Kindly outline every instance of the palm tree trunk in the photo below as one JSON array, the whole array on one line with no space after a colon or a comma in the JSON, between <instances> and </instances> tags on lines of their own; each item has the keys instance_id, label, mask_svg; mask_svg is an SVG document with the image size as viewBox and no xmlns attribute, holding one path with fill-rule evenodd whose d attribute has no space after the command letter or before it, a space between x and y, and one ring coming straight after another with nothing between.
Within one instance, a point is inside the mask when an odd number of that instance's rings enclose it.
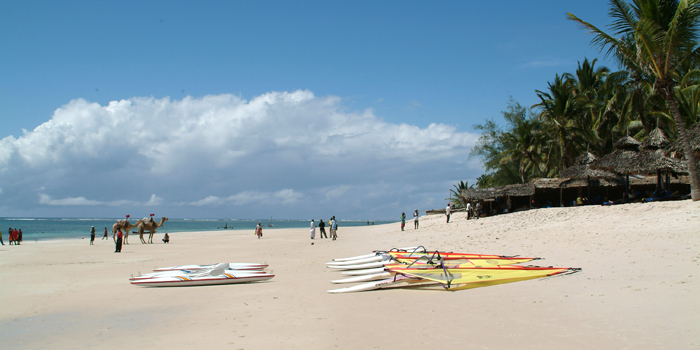
<instances>
[{"instance_id":1,"label":"palm tree trunk","mask_svg":"<svg viewBox=\"0 0 700 350\"><path fill-rule=\"evenodd\" d=\"M676 124L683 147L686 158L688 162L688 169L691 185L691 196L693 201L697 201L700 200L700 183L697 163L687 133L683 120L678 107L677 102L670 92L673 88L669 87L667 92L663 94L668 104Z\"/></svg>"}]
</instances>

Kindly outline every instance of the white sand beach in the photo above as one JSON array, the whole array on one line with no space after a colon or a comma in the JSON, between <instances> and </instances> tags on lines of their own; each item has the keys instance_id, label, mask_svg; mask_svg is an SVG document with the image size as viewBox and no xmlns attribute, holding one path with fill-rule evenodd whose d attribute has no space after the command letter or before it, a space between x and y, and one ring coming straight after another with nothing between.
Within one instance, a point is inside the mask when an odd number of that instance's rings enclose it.
<instances>
[{"instance_id":1,"label":"white sand beach","mask_svg":"<svg viewBox=\"0 0 700 350\"><path fill-rule=\"evenodd\" d=\"M689 201L674 202L540 209L467 221L460 212L446 225L444 215L422 217L417 231L410 220L404 233L397 224L349 228L339 227L339 240L309 239L308 230L264 229L264 238L257 240L252 230L171 234L171 244L162 244L160 232L152 245L141 244L136 237L116 255L112 241L75 240L26 242L20 246L0 246L0 348L9 349L372 349L420 348L497 349L699 349L700 341L700 204ZM409 289L395 289L346 294L328 294L325 290L343 287L329 283L341 275L324 266L330 259L365 254L373 250L416 245L460 252L544 257L535 265L583 268L580 273L453 292ZM155 267L221 262L267 262L276 276L266 283L180 288L143 288L129 284L129 275L149 272Z\"/></svg>"}]
</instances>

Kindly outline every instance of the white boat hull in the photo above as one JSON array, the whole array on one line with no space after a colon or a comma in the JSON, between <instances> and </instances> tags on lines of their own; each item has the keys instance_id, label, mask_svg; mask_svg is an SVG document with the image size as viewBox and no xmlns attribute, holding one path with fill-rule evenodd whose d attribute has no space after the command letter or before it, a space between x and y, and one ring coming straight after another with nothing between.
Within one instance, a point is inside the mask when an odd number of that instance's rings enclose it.
<instances>
[{"instance_id":1,"label":"white boat hull","mask_svg":"<svg viewBox=\"0 0 700 350\"><path fill-rule=\"evenodd\" d=\"M364 275L375 274L380 273L385 271L384 267L378 267L380 268L363 269L357 270L353 270L345 271L341 272L342 275L355 276Z\"/></svg>"},{"instance_id":2,"label":"white boat hull","mask_svg":"<svg viewBox=\"0 0 700 350\"><path fill-rule=\"evenodd\" d=\"M350 283L365 282L379 280L388 278L394 275L390 272L382 272L380 273L372 274L356 276L338 280L330 281L333 283L337 284Z\"/></svg>"},{"instance_id":3,"label":"white boat hull","mask_svg":"<svg viewBox=\"0 0 700 350\"><path fill-rule=\"evenodd\" d=\"M357 260L373 257L377 255L377 252L382 252L380 251L376 251L373 253L367 254L353 257L343 258L337 258L332 260L335 262L344 262L348 261ZM410 252L416 249L417 247L413 246L415 247L409 247L397 248L402 251L406 251Z\"/></svg>"},{"instance_id":4,"label":"white boat hull","mask_svg":"<svg viewBox=\"0 0 700 350\"><path fill-rule=\"evenodd\" d=\"M164 277L137 280L131 281L131 284L148 287L180 287L193 286L216 285L233 284L255 282L269 280L275 276L271 274L261 274L239 275L225 274L223 275L218 275L188 278L180 276Z\"/></svg>"},{"instance_id":5,"label":"white boat hull","mask_svg":"<svg viewBox=\"0 0 700 350\"><path fill-rule=\"evenodd\" d=\"M326 265L331 266L341 266L354 265L366 263L377 262L384 260L383 256L378 255L366 258L348 261L339 262L335 261L331 262L327 262Z\"/></svg>"},{"instance_id":6,"label":"white boat hull","mask_svg":"<svg viewBox=\"0 0 700 350\"><path fill-rule=\"evenodd\" d=\"M184 277L194 277L201 276L207 274L209 270L197 270L192 272L188 272L181 270L174 270L170 271L163 271L143 274L130 278L131 281L148 279L155 278L175 277L179 276ZM238 276L247 276L262 275L267 274L267 272L260 270L227 270L224 272Z\"/></svg>"},{"instance_id":7,"label":"white boat hull","mask_svg":"<svg viewBox=\"0 0 700 350\"><path fill-rule=\"evenodd\" d=\"M327 268L342 270L350 270L365 269L381 267L389 263L394 263L390 261L377 261L379 262L374 262L355 265L330 266L327 266Z\"/></svg>"}]
</instances>

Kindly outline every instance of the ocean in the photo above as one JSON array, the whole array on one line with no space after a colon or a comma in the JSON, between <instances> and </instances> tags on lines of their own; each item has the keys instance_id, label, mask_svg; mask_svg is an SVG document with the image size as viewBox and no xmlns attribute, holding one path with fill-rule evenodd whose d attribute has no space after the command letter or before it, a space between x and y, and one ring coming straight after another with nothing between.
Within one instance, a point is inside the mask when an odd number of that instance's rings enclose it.
<instances>
[{"instance_id":1,"label":"ocean","mask_svg":"<svg viewBox=\"0 0 700 350\"><path fill-rule=\"evenodd\" d=\"M9 227L23 230L23 241L33 241L63 239L78 239L89 238L91 225L95 227L97 240L101 238L106 227L111 238L112 225L122 219L90 218L0 218L0 230L3 234L3 239L7 244L8 236L7 231ZM262 220L242 219L238 220L224 219L169 219L158 230L156 236L166 233L208 231L218 231L227 229L238 230L254 230L258 222L262 223L264 230L287 228L309 228L311 220ZM338 227L361 226L369 225L367 221L345 220L338 220ZM377 225L387 223L391 221L375 221L369 223ZM130 218L130 222L135 223L138 219ZM270 223L274 227L267 227ZM161 218L155 218L158 222Z\"/></svg>"}]
</instances>

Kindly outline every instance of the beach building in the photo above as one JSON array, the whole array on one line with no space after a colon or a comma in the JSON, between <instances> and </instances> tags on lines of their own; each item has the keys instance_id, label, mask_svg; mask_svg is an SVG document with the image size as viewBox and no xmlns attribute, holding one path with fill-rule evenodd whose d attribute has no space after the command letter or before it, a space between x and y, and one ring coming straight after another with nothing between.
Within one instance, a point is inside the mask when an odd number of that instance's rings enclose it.
<instances>
[{"instance_id":1,"label":"beach building","mask_svg":"<svg viewBox=\"0 0 700 350\"><path fill-rule=\"evenodd\" d=\"M586 179L578 178L542 178L536 179L527 184L511 185L501 187L466 189L461 192L464 201L473 203L482 202L482 213L492 215L538 208L575 206L579 197L587 198L587 204L598 205L611 200L616 200L624 197L627 185L625 177L618 176L613 178ZM650 198L657 189L659 178L655 175L630 175L629 180L630 191L636 199ZM663 180L664 186L672 192L685 193L690 193L690 182L687 175L675 175L668 173ZM439 210L433 211L429 211L429 214L438 214ZM507 209L510 201L510 210Z\"/></svg>"}]
</instances>

